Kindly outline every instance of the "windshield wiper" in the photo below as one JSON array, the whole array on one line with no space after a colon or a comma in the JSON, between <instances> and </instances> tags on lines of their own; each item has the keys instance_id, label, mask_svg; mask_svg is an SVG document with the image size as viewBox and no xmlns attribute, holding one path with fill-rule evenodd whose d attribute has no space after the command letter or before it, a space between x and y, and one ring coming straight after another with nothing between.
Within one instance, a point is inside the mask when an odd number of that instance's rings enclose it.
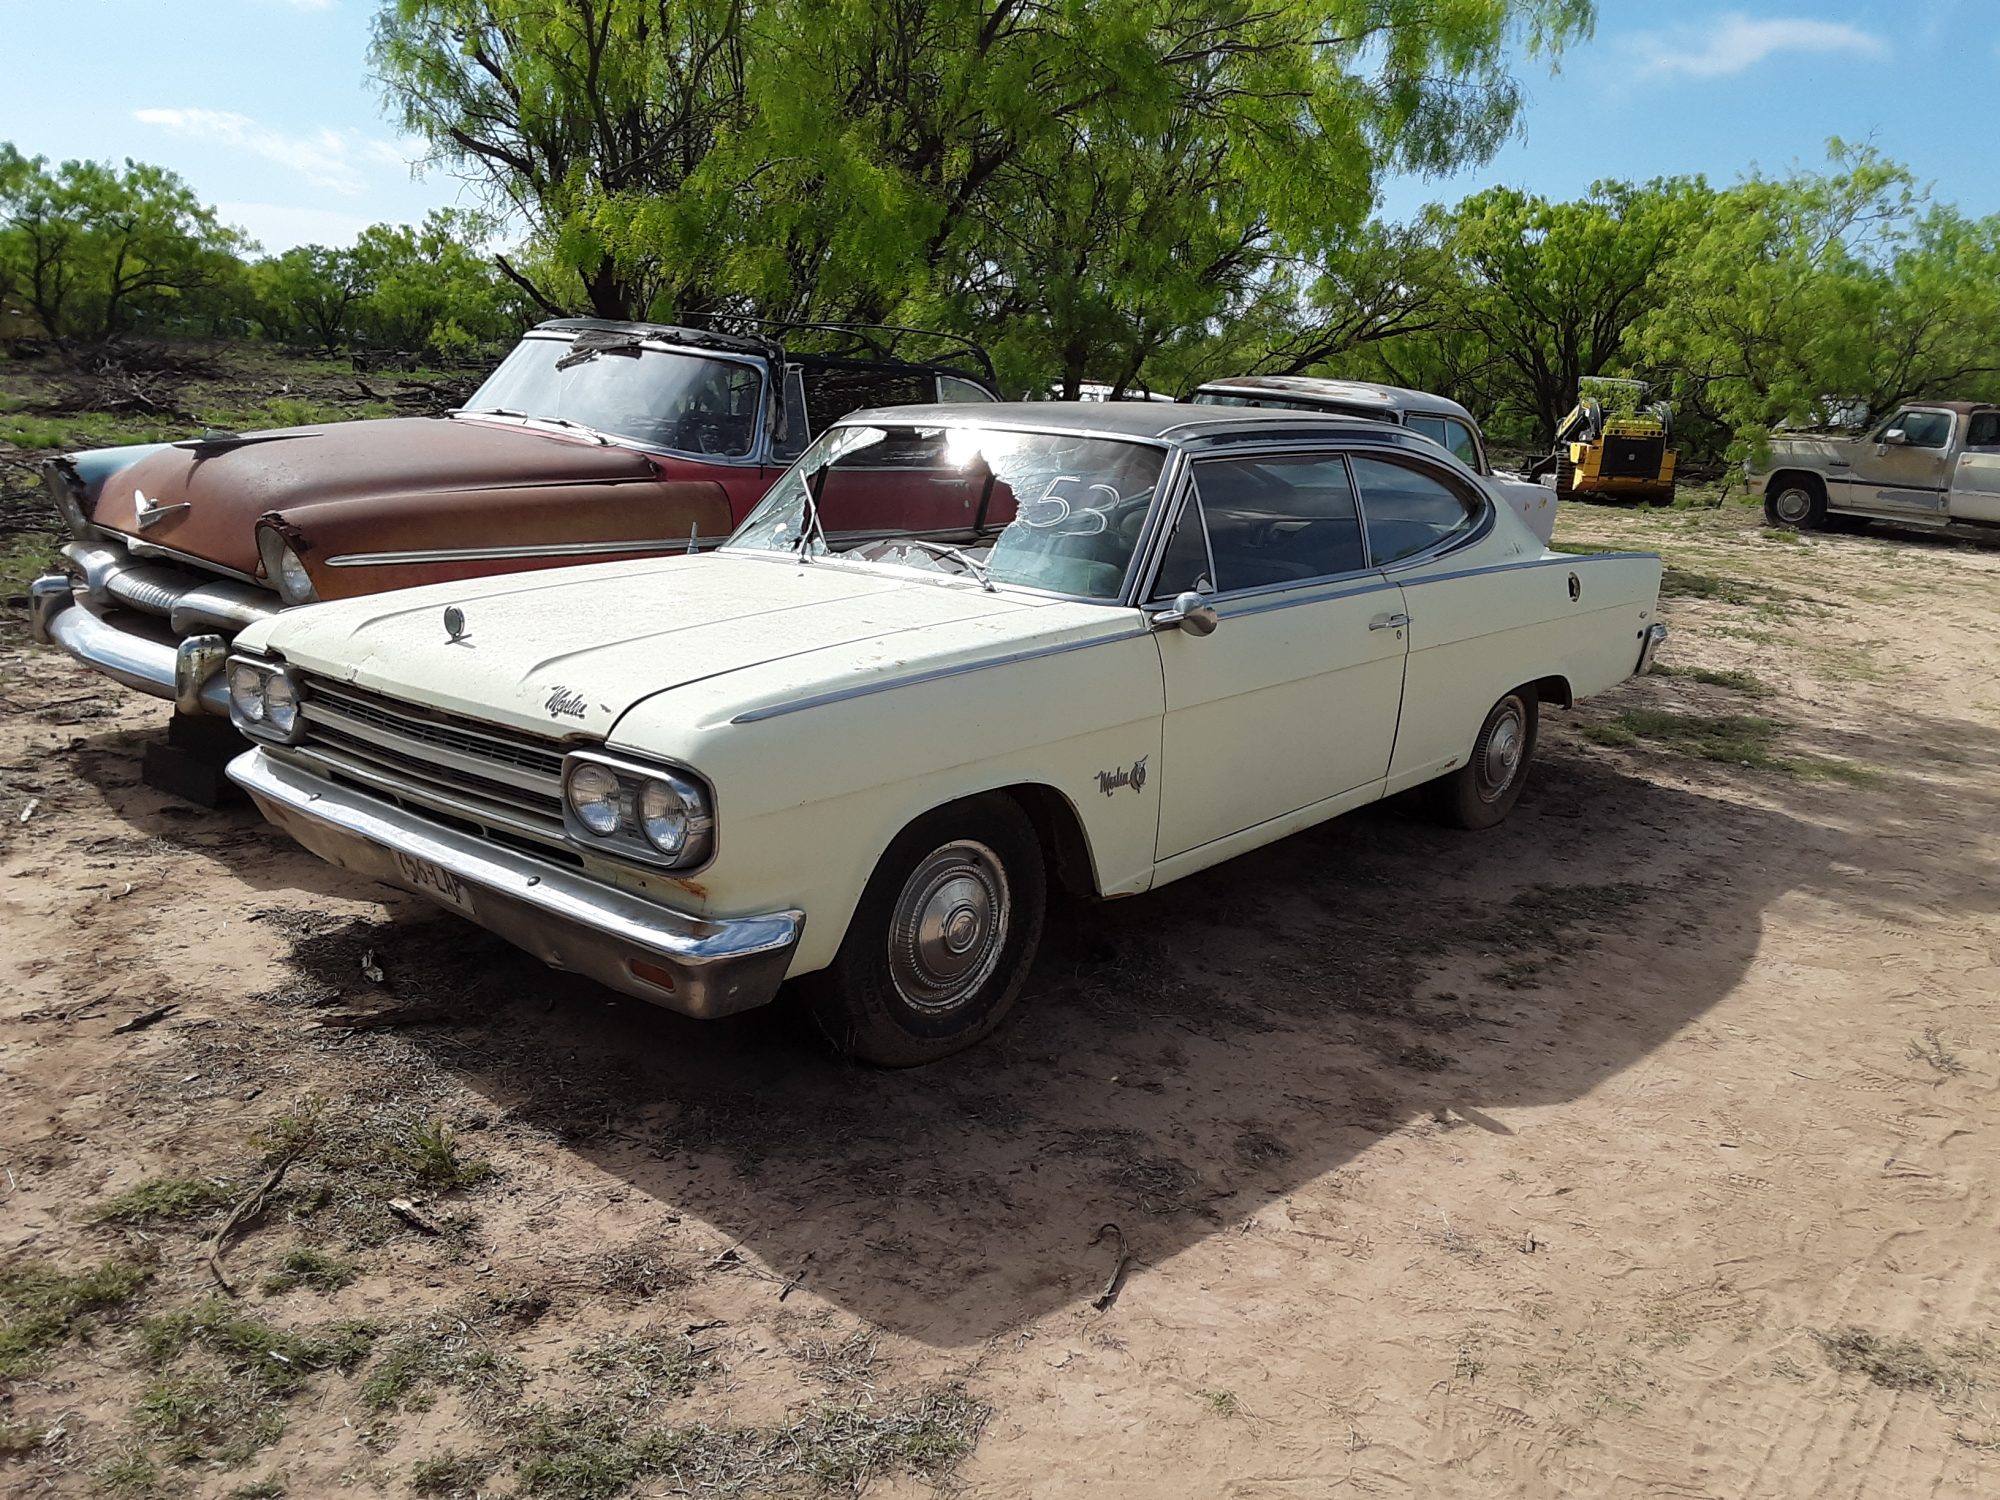
<instances>
[{"instance_id":1,"label":"windshield wiper","mask_svg":"<svg viewBox=\"0 0 2000 1500\"><path fill-rule=\"evenodd\" d=\"M565 417L537 414L506 407L472 408L459 408L456 414L497 415L531 421L546 422L583 432L593 438L601 445L610 445L610 439L592 427Z\"/></svg>"},{"instance_id":2,"label":"windshield wiper","mask_svg":"<svg viewBox=\"0 0 2000 1500\"><path fill-rule=\"evenodd\" d=\"M987 565L975 559L959 548L914 537L896 538L901 545L916 546L941 557L957 562L967 573L976 578L985 591L996 592L995 587L987 575Z\"/></svg>"}]
</instances>

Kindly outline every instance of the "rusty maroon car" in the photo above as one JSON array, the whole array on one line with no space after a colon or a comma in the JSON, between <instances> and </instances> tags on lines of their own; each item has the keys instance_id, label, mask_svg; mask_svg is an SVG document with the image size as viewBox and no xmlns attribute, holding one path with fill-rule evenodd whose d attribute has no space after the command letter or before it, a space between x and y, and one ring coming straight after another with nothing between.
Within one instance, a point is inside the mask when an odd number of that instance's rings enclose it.
<instances>
[{"instance_id":1,"label":"rusty maroon car","mask_svg":"<svg viewBox=\"0 0 2000 1500\"><path fill-rule=\"evenodd\" d=\"M227 715L220 665L237 630L290 606L478 576L691 550L722 542L819 431L857 407L997 399L990 360L976 346L956 340L938 363L894 358L897 336L921 332L797 324L822 352L793 353L771 336L572 318L533 328L462 408L442 417L356 421L72 454L49 463L44 481L73 538L63 549L69 571L37 580L31 594L34 635L124 684L175 703L177 719Z\"/></svg>"}]
</instances>

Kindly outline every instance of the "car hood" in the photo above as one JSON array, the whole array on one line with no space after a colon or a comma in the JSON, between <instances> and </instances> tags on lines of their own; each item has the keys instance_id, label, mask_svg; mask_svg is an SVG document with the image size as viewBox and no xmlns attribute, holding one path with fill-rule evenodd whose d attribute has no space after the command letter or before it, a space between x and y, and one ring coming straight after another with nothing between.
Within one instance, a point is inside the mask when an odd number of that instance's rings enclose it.
<instances>
[{"instance_id":1,"label":"car hood","mask_svg":"<svg viewBox=\"0 0 2000 1500\"><path fill-rule=\"evenodd\" d=\"M647 478L655 472L646 457L629 448L599 443L589 436L480 419L391 418L253 433L218 444L171 445L148 452L106 482L92 513L93 524L241 573L259 573L255 526L261 515L303 505L345 501L380 504L403 496Z\"/></svg>"},{"instance_id":2,"label":"car hood","mask_svg":"<svg viewBox=\"0 0 2000 1500\"><path fill-rule=\"evenodd\" d=\"M591 566L420 588L295 609L252 626L237 639L238 648L278 654L297 667L391 696L536 734L605 739L623 713L652 695L731 674L746 674L745 703L826 687L883 670L902 670L1015 648L1025 641L1121 627L1123 611L1102 606L913 578L833 563L802 564L781 558L714 554ZM463 637L454 641L445 622L450 607ZM781 663L780 672L748 672Z\"/></svg>"}]
</instances>

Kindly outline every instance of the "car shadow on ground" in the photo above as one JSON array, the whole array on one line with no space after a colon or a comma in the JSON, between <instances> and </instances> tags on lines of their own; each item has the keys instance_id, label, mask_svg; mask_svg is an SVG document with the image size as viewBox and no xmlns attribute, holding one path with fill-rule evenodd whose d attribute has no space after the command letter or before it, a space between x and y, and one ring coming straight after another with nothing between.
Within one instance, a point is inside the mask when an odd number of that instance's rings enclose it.
<instances>
[{"instance_id":1,"label":"car shadow on ground","mask_svg":"<svg viewBox=\"0 0 2000 1500\"><path fill-rule=\"evenodd\" d=\"M456 1019L377 1043L412 1047L491 1103L503 1123L550 1136L668 1211L699 1218L775 1273L804 1272L815 1293L862 1319L937 1347L962 1348L1099 1290L1109 1265L1099 1225L1117 1222L1135 1255L1135 1276L1409 1128L1532 1129L1523 1112L1579 1098L1637 1063L1720 1001L1745 973L1772 905L1800 891L1887 912L1972 894L1981 875L1940 867L1920 896L1865 837L1819 821L1621 773L1595 754L1557 747L1509 824L1484 836L1438 830L1392 807L1337 821L1141 898L1061 913L1020 1009L991 1041L945 1063L901 1074L858 1068L821 1054L775 1010L704 1026L543 970L494 939L449 920L302 927L291 962L320 993L354 988L358 952L373 949L400 1000L444 1006Z\"/></svg>"}]
</instances>

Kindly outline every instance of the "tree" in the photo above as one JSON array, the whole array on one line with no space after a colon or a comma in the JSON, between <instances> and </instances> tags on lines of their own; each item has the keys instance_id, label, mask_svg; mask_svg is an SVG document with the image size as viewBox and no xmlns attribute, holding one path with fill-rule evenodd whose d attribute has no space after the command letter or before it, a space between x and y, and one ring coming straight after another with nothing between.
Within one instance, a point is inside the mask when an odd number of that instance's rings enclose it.
<instances>
[{"instance_id":1,"label":"tree","mask_svg":"<svg viewBox=\"0 0 2000 1500\"><path fill-rule=\"evenodd\" d=\"M51 335L61 338L101 338L168 317L180 303L220 284L235 272L244 239L225 227L178 176L165 169L127 160L122 170L103 163L70 160L51 170L43 157L24 158L11 144L0 143L0 271Z\"/></svg>"},{"instance_id":2,"label":"tree","mask_svg":"<svg viewBox=\"0 0 2000 1500\"><path fill-rule=\"evenodd\" d=\"M1620 368L1629 333L1664 300L1674 259L1712 209L1713 193L1698 179L1663 179L1644 185L1601 181L1582 199L1558 203L1502 186L1471 196L1450 211L1431 211L1451 263L1447 275L1453 305L1442 321L1475 339L1505 373L1494 382L1503 401L1528 417L1536 445L1549 443L1560 420L1577 402L1581 380Z\"/></svg>"},{"instance_id":3,"label":"tree","mask_svg":"<svg viewBox=\"0 0 2000 1500\"><path fill-rule=\"evenodd\" d=\"M1121 368L1157 345L1174 318L1218 315L1247 293L1268 254L1322 255L1364 219L1380 169L1440 170L1488 155L1511 126L1518 97L1507 71L1512 40L1549 52L1589 29L1591 0L1101 0L776 0L753 7L728 0L398 0L378 19L374 57L405 125L527 219L545 259L577 276L591 309L603 315L730 313L882 319L925 308L1053 324L1046 339L1022 334L1020 347L1072 379L1086 344ZM540 302L560 306L559 284L520 275Z\"/></svg>"},{"instance_id":4,"label":"tree","mask_svg":"<svg viewBox=\"0 0 2000 1500\"><path fill-rule=\"evenodd\" d=\"M352 247L299 246L257 263L251 273L260 323L266 333L280 339L315 343L330 353L351 342L355 309L375 289L370 268Z\"/></svg>"},{"instance_id":5,"label":"tree","mask_svg":"<svg viewBox=\"0 0 2000 1500\"><path fill-rule=\"evenodd\" d=\"M1872 150L1832 142L1828 171L1769 178L1754 175L1720 195L1702 233L1685 245L1671 268L1665 301L1647 320L1636 342L1645 359L1673 374L1680 397L1752 445L1775 422L1816 420L1829 399L1879 410L1916 395L1939 398L2000 396L2000 359L1989 338L2000 311L2000 219L1970 220L1949 208L1931 205L1908 171Z\"/></svg>"}]
</instances>

